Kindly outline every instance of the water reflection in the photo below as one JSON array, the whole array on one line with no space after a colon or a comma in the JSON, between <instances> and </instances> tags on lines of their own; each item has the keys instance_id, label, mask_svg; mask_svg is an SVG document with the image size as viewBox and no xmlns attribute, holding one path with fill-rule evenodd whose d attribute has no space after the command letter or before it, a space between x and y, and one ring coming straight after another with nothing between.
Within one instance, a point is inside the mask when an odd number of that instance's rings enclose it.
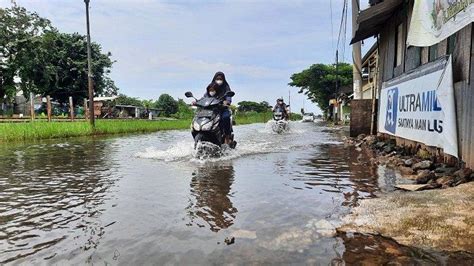
<instances>
[{"instance_id":1,"label":"water reflection","mask_svg":"<svg viewBox=\"0 0 474 266\"><path fill-rule=\"evenodd\" d=\"M0 262L4 263L9 261L31 255L56 245L68 237L76 240L81 249L86 250L97 246L99 240L105 232L98 218L103 211L101 206L107 198L107 193L117 177L113 178L109 168L108 147L106 142L89 141L77 145L73 142L50 144L46 143L26 146L9 147L0 149L0 168L2 172L0 180ZM46 258L54 258L54 254L49 254Z\"/></svg>"},{"instance_id":2,"label":"water reflection","mask_svg":"<svg viewBox=\"0 0 474 266\"><path fill-rule=\"evenodd\" d=\"M378 191L376 169L374 166L369 165L367 156L351 148L345 148L340 145L323 144L319 146L318 152L306 160L302 160L298 165L300 169L292 180L303 182L307 188L319 188L325 192L345 196L341 206L355 207L359 199L374 197L376 192Z\"/></svg>"},{"instance_id":3,"label":"water reflection","mask_svg":"<svg viewBox=\"0 0 474 266\"><path fill-rule=\"evenodd\" d=\"M222 162L218 163L208 163L197 168L192 177L190 185L191 188L190 193L193 198L187 208L188 215L191 221L188 225L195 225L202 227L198 218L203 219L208 226L210 230L214 232L230 227L233 223L238 210L233 205L231 199L234 195L231 191L231 187L234 181L234 169L231 162Z\"/></svg>"},{"instance_id":4,"label":"water reflection","mask_svg":"<svg viewBox=\"0 0 474 266\"><path fill-rule=\"evenodd\" d=\"M345 250L343 256L343 260L346 264L351 265L355 264L360 265L385 265L389 264L404 265L473 265L474 259L471 254L460 252L453 252L449 253L445 252L426 251L418 248L401 245L391 239L379 236L360 234L349 234L341 233L340 236L344 242Z\"/></svg>"}]
</instances>

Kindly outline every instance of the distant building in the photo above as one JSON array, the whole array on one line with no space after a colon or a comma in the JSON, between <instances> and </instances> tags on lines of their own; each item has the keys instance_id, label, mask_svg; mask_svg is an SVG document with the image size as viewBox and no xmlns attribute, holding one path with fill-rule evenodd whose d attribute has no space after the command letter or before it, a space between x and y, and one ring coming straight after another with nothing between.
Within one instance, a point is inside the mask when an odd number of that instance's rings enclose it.
<instances>
[{"instance_id":1,"label":"distant building","mask_svg":"<svg viewBox=\"0 0 474 266\"><path fill-rule=\"evenodd\" d=\"M94 113L96 117L105 118L141 118L152 119L159 116L161 110L154 108L146 108L142 106L126 105L116 104L115 100L119 96L113 96L109 97L94 97Z\"/></svg>"},{"instance_id":2,"label":"distant building","mask_svg":"<svg viewBox=\"0 0 474 266\"><path fill-rule=\"evenodd\" d=\"M353 98L352 87L350 86L345 86L338 89L338 92L335 98L330 99L329 104L330 116L333 121L346 123L350 123L351 111L351 107L350 105Z\"/></svg>"}]
</instances>

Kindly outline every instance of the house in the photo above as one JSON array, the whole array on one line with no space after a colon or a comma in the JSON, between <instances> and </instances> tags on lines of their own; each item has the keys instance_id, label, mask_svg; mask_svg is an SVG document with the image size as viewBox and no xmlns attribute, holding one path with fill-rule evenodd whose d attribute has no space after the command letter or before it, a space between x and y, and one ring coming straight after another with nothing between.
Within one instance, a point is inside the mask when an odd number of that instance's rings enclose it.
<instances>
[{"instance_id":1,"label":"house","mask_svg":"<svg viewBox=\"0 0 474 266\"><path fill-rule=\"evenodd\" d=\"M361 71L362 73L362 99L378 99L378 72L379 74L378 67L378 44L374 43L367 53L366 53L362 59Z\"/></svg>"},{"instance_id":2,"label":"house","mask_svg":"<svg viewBox=\"0 0 474 266\"><path fill-rule=\"evenodd\" d=\"M375 84L379 98L377 131L379 135L395 139L398 144L424 148L434 154L458 160L470 168L474 168L474 135L472 131L474 127L474 68L473 64L474 54L474 5L474 1L418 0L387 0L383 1L370 1L371 6L359 12L355 32L351 44L372 37L377 37L377 63L379 70Z\"/></svg>"},{"instance_id":3,"label":"house","mask_svg":"<svg viewBox=\"0 0 474 266\"><path fill-rule=\"evenodd\" d=\"M377 121L377 103L379 96L379 70L378 61L379 63L378 54L378 43L374 43L369 50L364 56L361 61L361 76L362 80L361 89L361 99L352 101L354 115L351 117L350 130L351 136L357 136L360 134L372 134L376 133Z\"/></svg>"},{"instance_id":4,"label":"house","mask_svg":"<svg viewBox=\"0 0 474 266\"><path fill-rule=\"evenodd\" d=\"M105 118L146 118L151 120L154 117L158 117L161 111L160 109L152 108L146 108L141 106L117 104L115 100L119 97L117 96L112 96L108 97L94 97L94 113L96 117Z\"/></svg>"},{"instance_id":5,"label":"house","mask_svg":"<svg viewBox=\"0 0 474 266\"><path fill-rule=\"evenodd\" d=\"M337 98L330 101L330 105L331 111L332 114L336 113L336 120L345 124L350 122L351 110L351 100L353 99L353 95L352 86L344 86L338 89Z\"/></svg>"}]
</instances>

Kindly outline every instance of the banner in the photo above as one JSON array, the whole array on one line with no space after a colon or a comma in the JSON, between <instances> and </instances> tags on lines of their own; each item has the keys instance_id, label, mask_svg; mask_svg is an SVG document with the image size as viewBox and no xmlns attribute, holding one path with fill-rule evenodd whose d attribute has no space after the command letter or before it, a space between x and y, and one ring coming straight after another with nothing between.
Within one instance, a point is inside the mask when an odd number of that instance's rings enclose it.
<instances>
[{"instance_id":1,"label":"banner","mask_svg":"<svg viewBox=\"0 0 474 266\"><path fill-rule=\"evenodd\" d=\"M434 146L443 149L445 153L458 157L458 149L456 119L452 73L452 67L451 56L448 60L444 59L436 62L428 67L423 71L398 78L398 79L383 83L380 97L379 122L379 132L388 134L423 143L429 146Z\"/></svg>"},{"instance_id":2,"label":"banner","mask_svg":"<svg viewBox=\"0 0 474 266\"><path fill-rule=\"evenodd\" d=\"M440 42L469 24L469 23L474 22L474 0L415 0L413 11L409 28L407 40L407 45L416 46L430 46Z\"/></svg>"}]
</instances>

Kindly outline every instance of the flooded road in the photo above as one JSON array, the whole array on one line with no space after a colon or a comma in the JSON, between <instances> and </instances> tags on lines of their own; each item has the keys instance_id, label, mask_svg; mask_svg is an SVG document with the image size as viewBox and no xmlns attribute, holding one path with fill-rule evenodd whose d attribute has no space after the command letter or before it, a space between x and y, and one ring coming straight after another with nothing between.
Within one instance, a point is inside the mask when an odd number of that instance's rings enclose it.
<instances>
[{"instance_id":1,"label":"flooded road","mask_svg":"<svg viewBox=\"0 0 474 266\"><path fill-rule=\"evenodd\" d=\"M235 127L237 149L218 159L196 159L193 155L193 144L189 131L171 131L123 137L62 140L36 143L3 145L0 149L0 262L50 264L78 263L147 264L169 264L276 263L335 264L365 260L383 263L394 261L405 263L446 263L449 259L446 254L424 251L400 246L392 241L370 236L337 234L335 230L341 220L361 199L375 197L375 193L393 190L395 173L369 166L362 154L345 147L341 142L342 131L332 131L316 123L291 123L291 133L280 135L272 134L267 125L259 124Z\"/></svg>"}]
</instances>

